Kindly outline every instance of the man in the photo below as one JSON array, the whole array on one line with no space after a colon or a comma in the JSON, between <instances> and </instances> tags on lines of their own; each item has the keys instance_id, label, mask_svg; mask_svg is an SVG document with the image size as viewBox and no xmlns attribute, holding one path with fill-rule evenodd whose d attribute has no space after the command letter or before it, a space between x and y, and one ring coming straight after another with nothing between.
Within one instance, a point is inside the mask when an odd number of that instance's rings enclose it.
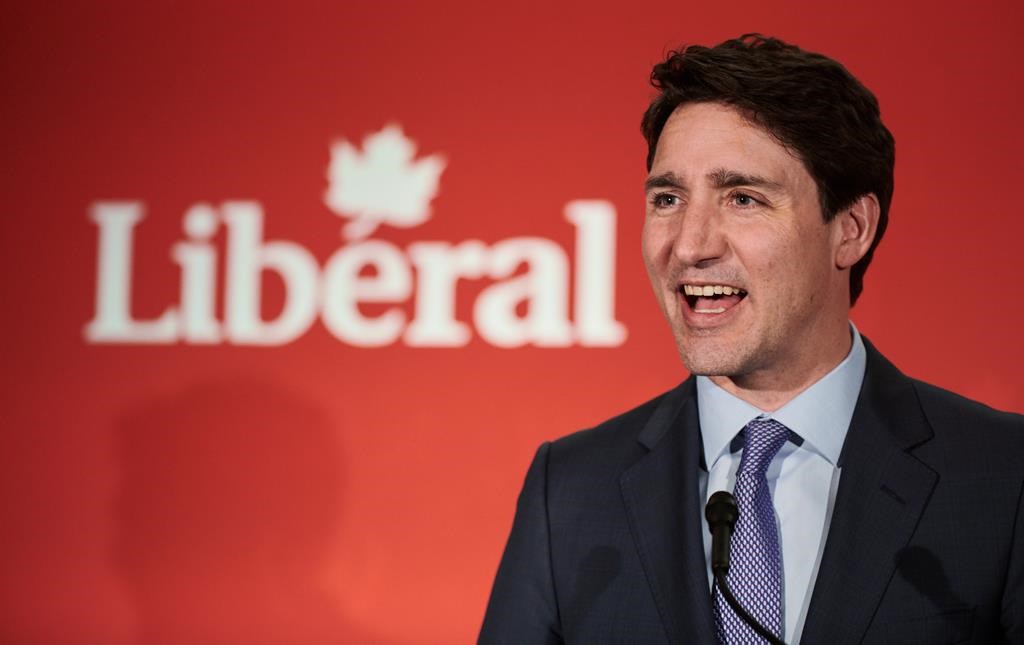
<instances>
[{"instance_id":1,"label":"man","mask_svg":"<svg viewBox=\"0 0 1024 645\"><path fill-rule=\"evenodd\" d=\"M659 92L642 119L649 150L643 251L651 282L691 377L677 388L613 420L541 447L528 473L480 636L481 643L765 643L730 609L710 572L704 502L717 490L734 491L739 509L728 580L740 602L770 631L789 643L1024 643L1024 423L1019 415L1001 413L902 375L849 323L849 310L861 291L865 271L886 227L893 186L894 143L871 93L835 61L770 38L749 35L711 48L689 47L654 67L652 82Z\"/></svg>"}]
</instances>

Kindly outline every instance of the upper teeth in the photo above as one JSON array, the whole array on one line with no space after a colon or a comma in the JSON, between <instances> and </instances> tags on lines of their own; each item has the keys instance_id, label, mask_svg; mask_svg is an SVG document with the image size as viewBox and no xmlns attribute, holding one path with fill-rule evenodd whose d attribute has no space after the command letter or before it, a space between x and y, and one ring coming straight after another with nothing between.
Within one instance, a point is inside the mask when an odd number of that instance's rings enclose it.
<instances>
[{"instance_id":1,"label":"upper teeth","mask_svg":"<svg viewBox=\"0 0 1024 645\"><path fill-rule=\"evenodd\" d=\"M684 284L683 288L685 295L698 296L729 295L745 293L741 289L729 286L721 285L703 285L703 286Z\"/></svg>"}]
</instances>

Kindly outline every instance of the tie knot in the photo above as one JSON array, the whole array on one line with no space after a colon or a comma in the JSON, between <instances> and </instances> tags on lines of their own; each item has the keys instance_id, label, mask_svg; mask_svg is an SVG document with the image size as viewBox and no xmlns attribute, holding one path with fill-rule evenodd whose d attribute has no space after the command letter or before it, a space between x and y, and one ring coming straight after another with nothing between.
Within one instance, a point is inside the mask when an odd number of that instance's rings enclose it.
<instances>
[{"instance_id":1,"label":"tie knot","mask_svg":"<svg viewBox=\"0 0 1024 645\"><path fill-rule=\"evenodd\" d=\"M749 422L744 428L743 441L743 452L738 473L743 474L756 474L763 477L769 465L788 438L790 429L773 419L759 417Z\"/></svg>"}]
</instances>

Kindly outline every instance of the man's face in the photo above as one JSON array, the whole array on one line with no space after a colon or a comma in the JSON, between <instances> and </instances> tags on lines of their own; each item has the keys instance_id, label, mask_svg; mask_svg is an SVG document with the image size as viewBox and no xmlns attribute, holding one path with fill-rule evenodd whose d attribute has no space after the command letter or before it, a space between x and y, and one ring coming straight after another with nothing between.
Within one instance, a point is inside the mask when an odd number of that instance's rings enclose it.
<instances>
[{"instance_id":1,"label":"man's face","mask_svg":"<svg viewBox=\"0 0 1024 645\"><path fill-rule=\"evenodd\" d=\"M735 109L714 102L681 105L669 118L660 137L647 183L643 250L646 266L660 305L671 326L682 361L692 373L769 382L801 378L820 367L815 361L835 355L836 329L844 330L848 314L848 273L837 269L836 252L842 234L835 220L826 224L821 211L816 186L803 163L763 130L747 121Z\"/></svg>"}]
</instances>

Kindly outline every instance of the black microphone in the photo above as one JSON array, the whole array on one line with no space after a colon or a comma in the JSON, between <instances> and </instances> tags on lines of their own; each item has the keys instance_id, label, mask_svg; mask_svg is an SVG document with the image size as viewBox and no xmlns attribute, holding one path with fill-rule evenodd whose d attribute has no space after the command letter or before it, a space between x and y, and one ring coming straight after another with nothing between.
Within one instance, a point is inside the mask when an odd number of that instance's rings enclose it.
<instances>
[{"instance_id":1,"label":"black microphone","mask_svg":"<svg viewBox=\"0 0 1024 645\"><path fill-rule=\"evenodd\" d=\"M717 491L709 498L705 510L705 514L712 537L711 554L711 566L714 577L723 596L739 617L747 623L754 631L774 645L785 645L785 643L763 626L743 608L728 587L727 576L730 564L731 538L739 513L734 496L726 491Z\"/></svg>"},{"instance_id":2,"label":"black microphone","mask_svg":"<svg viewBox=\"0 0 1024 645\"><path fill-rule=\"evenodd\" d=\"M711 556L711 564L713 573L721 570L727 575L730 565L731 538L738 516L738 509L733 495L726 491L719 491L712 494L706 505L705 514L712 537Z\"/></svg>"}]
</instances>

